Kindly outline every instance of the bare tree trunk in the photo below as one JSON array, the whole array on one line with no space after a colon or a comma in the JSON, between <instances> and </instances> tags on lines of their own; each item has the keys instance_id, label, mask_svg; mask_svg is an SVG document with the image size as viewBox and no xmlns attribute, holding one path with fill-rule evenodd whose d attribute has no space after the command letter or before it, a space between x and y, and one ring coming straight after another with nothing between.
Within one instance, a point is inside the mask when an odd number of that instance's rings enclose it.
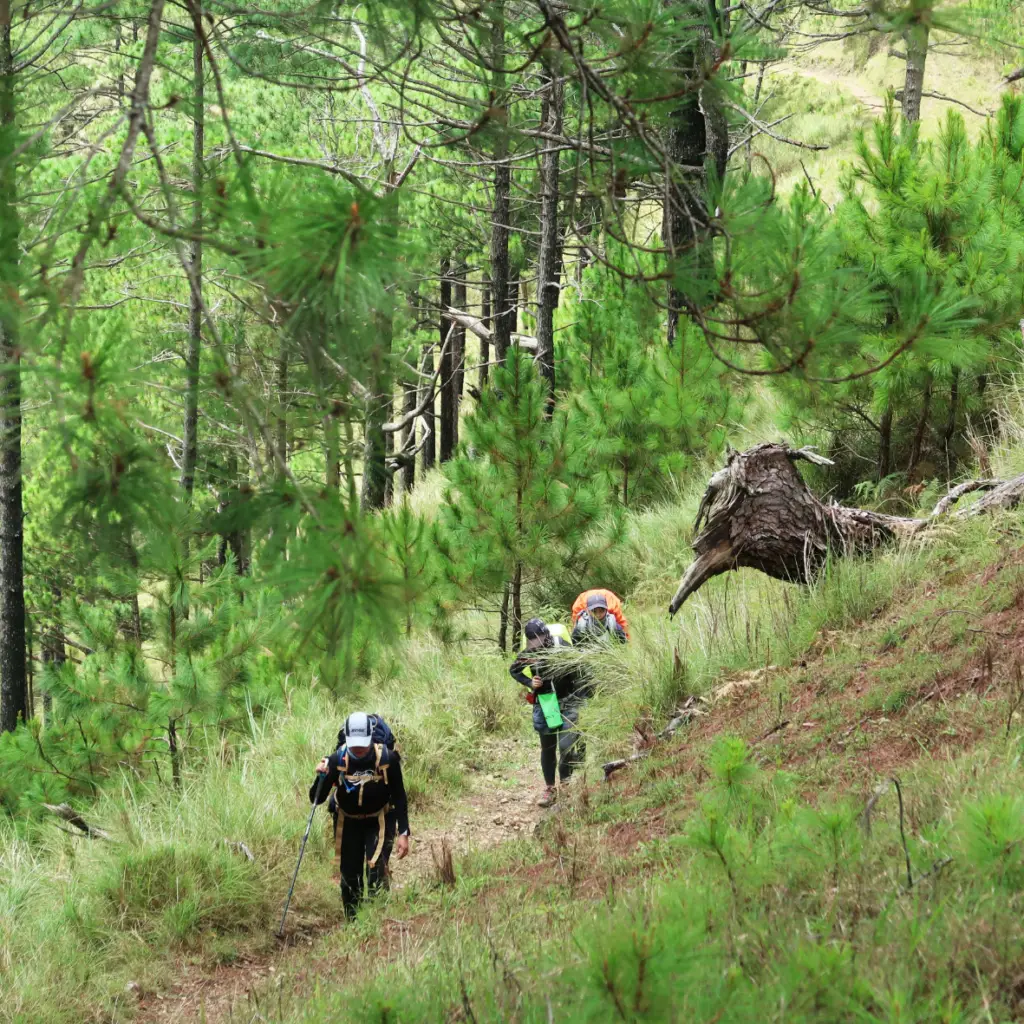
<instances>
[{"instance_id":1,"label":"bare tree trunk","mask_svg":"<svg viewBox=\"0 0 1024 1024\"><path fill-rule=\"evenodd\" d=\"M903 33L903 37L906 47L906 60L905 81L902 97L902 108L904 117L910 124L920 121L920 115L929 37L929 25L922 21L913 21Z\"/></svg>"},{"instance_id":2,"label":"bare tree trunk","mask_svg":"<svg viewBox=\"0 0 1024 1024\"><path fill-rule=\"evenodd\" d=\"M422 450L422 464L424 473L434 467L436 460L436 426L435 405L433 395L427 404L421 417L425 437ZM434 369L433 344L424 344L422 354L422 361L423 387L433 393L434 389L433 377Z\"/></svg>"},{"instance_id":3,"label":"bare tree trunk","mask_svg":"<svg viewBox=\"0 0 1024 1024\"><path fill-rule=\"evenodd\" d=\"M511 590L510 582L506 581L503 586L503 590L502 603L500 612L498 642L499 649L504 653L508 651L508 635L509 613L510 596Z\"/></svg>"},{"instance_id":4,"label":"bare tree trunk","mask_svg":"<svg viewBox=\"0 0 1024 1024\"><path fill-rule=\"evenodd\" d=\"M193 22L193 139L192 168L193 212L191 230L192 236L190 258L191 266L188 329L188 342L185 365L186 384L184 409L182 465L180 484L189 503L193 496L197 456L198 411L202 333L202 249L203 211L205 112L202 13L201 0L192 0L190 6Z\"/></svg>"},{"instance_id":5,"label":"bare tree trunk","mask_svg":"<svg viewBox=\"0 0 1024 1024\"><path fill-rule=\"evenodd\" d=\"M44 666L48 666L54 671L58 671L66 663L63 623L61 611L62 591L58 585L51 583L52 612L49 623L45 628L41 638L42 658ZM46 726L51 725L53 701L51 692L47 688L43 694L43 707Z\"/></svg>"},{"instance_id":6,"label":"bare tree trunk","mask_svg":"<svg viewBox=\"0 0 1024 1024\"><path fill-rule=\"evenodd\" d=\"M459 441L459 417L464 387L465 357L467 332L464 325L457 324L453 337L454 377L453 385L454 407L453 433L454 445L457 449ZM468 268L465 261L461 261L455 269L454 298L456 309L467 310L467 280Z\"/></svg>"},{"instance_id":7,"label":"bare tree trunk","mask_svg":"<svg viewBox=\"0 0 1024 1024\"><path fill-rule=\"evenodd\" d=\"M511 626L514 643L518 646L522 633L523 620L521 603L522 581L522 575L523 567L521 562L517 562L512 583L511 593L512 611Z\"/></svg>"},{"instance_id":8,"label":"bare tree trunk","mask_svg":"<svg viewBox=\"0 0 1024 1024\"><path fill-rule=\"evenodd\" d=\"M943 438L944 447L947 463L947 478L951 477L951 467L952 463L951 454L953 439L955 433L959 400L959 387L960 371L959 367L953 367L951 377L949 407Z\"/></svg>"},{"instance_id":9,"label":"bare tree trunk","mask_svg":"<svg viewBox=\"0 0 1024 1024\"><path fill-rule=\"evenodd\" d=\"M277 392L277 406L275 428L275 443L281 464L286 465L288 460L288 400L287 396L289 368L289 352L287 338L283 329L278 336L279 346L275 371L275 388Z\"/></svg>"},{"instance_id":10,"label":"bare tree trunk","mask_svg":"<svg viewBox=\"0 0 1024 1024\"><path fill-rule=\"evenodd\" d=\"M725 174L728 153L728 130L720 98L713 88L702 87L689 89L670 116L667 149L676 168L700 168L700 170L676 171L676 179L665 183L662 236L677 278L683 272L686 263L699 269L710 256L700 247L701 236L708 221L706 176L703 170L709 160L713 163L720 180ZM680 55L688 79L695 81L703 72L703 65L713 63L717 56L716 46L707 29L701 28L684 44L689 50ZM678 335L678 321L685 297L671 277L668 286L667 343L672 348ZM688 22L691 16L689 8L669 0L668 5Z\"/></svg>"},{"instance_id":11,"label":"bare tree trunk","mask_svg":"<svg viewBox=\"0 0 1024 1024\"><path fill-rule=\"evenodd\" d=\"M925 432L928 422L932 394L933 382L932 374L928 372L926 376L924 392L922 398L922 406L914 436L907 471L908 477L914 473L920 460Z\"/></svg>"},{"instance_id":12,"label":"bare tree trunk","mask_svg":"<svg viewBox=\"0 0 1024 1024\"><path fill-rule=\"evenodd\" d=\"M482 392L486 385L488 379L490 351L490 343L486 340L480 339L480 361L478 381L478 388ZM482 292L482 300L481 315L484 326L492 329L491 318L491 290L489 286L484 286Z\"/></svg>"},{"instance_id":13,"label":"bare tree trunk","mask_svg":"<svg viewBox=\"0 0 1024 1024\"><path fill-rule=\"evenodd\" d=\"M808 490L794 464L801 459L824 465L830 462L806 449L792 450L777 444L762 444L743 452L730 452L725 468L713 474L698 510L693 547L698 556L686 572L668 609L673 615L686 599L711 577L738 567L752 567L778 579L807 583L823 565L830 551L839 554L870 550L891 539L914 535L927 520L909 519L835 505L825 505Z\"/></svg>"},{"instance_id":14,"label":"bare tree trunk","mask_svg":"<svg viewBox=\"0 0 1024 1024\"><path fill-rule=\"evenodd\" d=\"M730 452L725 467L712 475L697 512L693 548L697 556L686 571L669 606L670 616L711 577L745 566L789 582L806 583L813 579L829 557L868 552L890 541L914 537L967 494L983 490L988 494L956 515L969 516L1016 508L1024 501L1024 474L1010 480L973 480L957 486L940 500L928 518L906 518L821 502L808 489L794 465L799 459L831 466L831 462L808 449L793 450L778 444L761 444L744 452Z\"/></svg>"},{"instance_id":15,"label":"bare tree trunk","mask_svg":"<svg viewBox=\"0 0 1024 1024\"><path fill-rule=\"evenodd\" d=\"M452 343L455 338L449 339L449 334L452 330L453 322L444 312L452 305L451 261L447 256L441 259L440 270L440 306L441 310L439 339L441 358L439 382L440 398L440 436L439 459L443 463L452 459L455 447L455 419L457 414L455 409L454 372L455 362Z\"/></svg>"},{"instance_id":16,"label":"bare tree trunk","mask_svg":"<svg viewBox=\"0 0 1024 1024\"><path fill-rule=\"evenodd\" d=\"M28 716L28 695L25 660L26 653L23 548L22 451L22 421L18 297L20 289L20 225L16 204L16 125L15 66L12 45L12 12L10 0L0 0L0 291L7 292L6 301L0 304L0 731L11 731Z\"/></svg>"},{"instance_id":17,"label":"bare tree trunk","mask_svg":"<svg viewBox=\"0 0 1024 1024\"><path fill-rule=\"evenodd\" d=\"M513 330L505 305L509 289L509 240L511 169L506 160L508 153L507 136L499 129L495 150L494 193L491 218L490 265L492 298L495 306L493 327L494 357L498 364L504 365ZM495 105L510 103L505 91L505 3L501 0L493 9L492 48L492 60L495 68L493 89Z\"/></svg>"},{"instance_id":18,"label":"bare tree trunk","mask_svg":"<svg viewBox=\"0 0 1024 1024\"><path fill-rule=\"evenodd\" d=\"M558 223L559 181L559 152L556 146L546 145L542 156L540 173L542 197L541 201L540 246L538 266L537 356L540 372L547 383L546 415L550 418L554 413L556 383L553 328L554 311L558 304L561 272L561 239ZM551 78L542 108L542 120L546 134L562 135L564 98L563 81L556 75Z\"/></svg>"},{"instance_id":19,"label":"bare tree trunk","mask_svg":"<svg viewBox=\"0 0 1024 1024\"><path fill-rule=\"evenodd\" d=\"M515 268L510 271L508 294L507 314L510 335L519 332L519 313L521 284L520 279L521 269Z\"/></svg>"},{"instance_id":20,"label":"bare tree trunk","mask_svg":"<svg viewBox=\"0 0 1024 1024\"><path fill-rule=\"evenodd\" d=\"M387 470L385 474L384 495L384 507L390 507L393 503L395 492L395 474ZM395 451L395 434L391 432L384 432L384 441L385 468L394 455ZM394 408L394 397L392 393L388 397L385 412L386 420L391 420Z\"/></svg>"},{"instance_id":21,"label":"bare tree trunk","mask_svg":"<svg viewBox=\"0 0 1024 1024\"><path fill-rule=\"evenodd\" d=\"M381 509L386 505L388 484L391 478L386 466L387 448L383 426L388 422L392 408L392 385L388 364L392 343L393 319L390 311L384 311L377 317L380 341L372 357L371 385L364 424L364 450L362 484L360 505L363 512Z\"/></svg>"},{"instance_id":22,"label":"bare tree trunk","mask_svg":"<svg viewBox=\"0 0 1024 1024\"><path fill-rule=\"evenodd\" d=\"M884 411L880 421L880 431L877 474L880 481L888 477L891 471L891 446L893 415L893 410L890 402Z\"/></svg>"},{"instance_id":23,"label":"bare tree trunk","mask_svg":"<svg viewBox=\"0 0 1024 1024\"><path fill-rule=\"evenodd\" d=\"M416 422L414 417L401 432L401 452L408 457L401 467L401 482L403 494L411 494L415 485L415 457L413 453L416 446ZM409 414L417 408L418 390L416 383L403 381L402 385L403 393L403 414Z\"/></svg>"}]
</instances>

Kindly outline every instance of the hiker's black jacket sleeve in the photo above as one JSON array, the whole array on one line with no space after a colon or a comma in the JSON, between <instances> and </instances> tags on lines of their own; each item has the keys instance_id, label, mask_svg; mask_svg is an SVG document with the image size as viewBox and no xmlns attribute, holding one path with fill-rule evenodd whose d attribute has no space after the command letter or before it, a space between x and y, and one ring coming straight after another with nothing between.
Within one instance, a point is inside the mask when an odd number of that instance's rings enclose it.
<instances>
[{"instance_id":1,"label":"hiker's black jacket sleeve","mask_svg":"<svg viewBox=\"0 0 1024 1024\"><path fill-rule=\"evenodd\" d=\"M408 804L402 771L400 755L393 754L388 766L388 780L391 793L391 805L397 817L397 827L399 835L408 835L410 831L408 816Z\"/></svg>"},{"instance_id":2,"label":"hiker's black jacket sleeve","mask_svg":"<svg viewBox=\"0 0 1024 1024\"><path fill-rule=\"evenodd\" d=\"M510 674L514 680L527 687L532 689L533 680L529 677L525 675L523 670L530 664L530 660L526 656L526 652L523 650L510 667Z\"/></svg>"},{"instance_id":3,"label":"hiker's black jacket sleeve","mask_svg":"<svg viewBox=\"0 0 1024 1024\"><path fill-rule=\"evenodd\" d=\"M311 804L315 800L318 805L326 801L339 780L339 764L337 751L329 757L327 776L320 787L319 799L316 799L318 778L314 778L309 793L309 797Z\"/></svg>"}]
</instances>

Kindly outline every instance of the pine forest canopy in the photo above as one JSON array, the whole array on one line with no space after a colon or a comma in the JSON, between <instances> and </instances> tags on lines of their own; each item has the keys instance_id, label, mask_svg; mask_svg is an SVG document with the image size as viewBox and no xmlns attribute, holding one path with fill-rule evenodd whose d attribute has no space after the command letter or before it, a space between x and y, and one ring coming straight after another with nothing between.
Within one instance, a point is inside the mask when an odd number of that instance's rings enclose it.
<instances>
[{"instance_id":1,"label":"pine forest canopy","mask_svg":"<svg viewBox=\"0 0 1024 1024\"><path fill-rule=\"evenodd\" d=\"M215 0L0 2L0 729L0 799L10 809L95 790L124 768L180 779L197 729L241 730L281 696L282 679L302 665L336 693L368 669L384 644L423 628L457 640L462 610L491 612L502 649L517 641L525 602L562 604L597 575L624 534L626 510L658 503L720 451L751 405L770 396L779 430L828 442L840 489L953 477L998 416L994 384L1013 371L1024 287L1024 105L1011 87L976 138L952 109L929 140L919 128L929 49L982 35L1011 46L1013 29L1002 9L775 0L760 4L395 1L251 7ZM904 46L906 81L855 145L831 205L810 177L783 188L760 143L824 148L780 133L765 113L765 81L790 49L865 37ZM443 514L416 511L417 479L442 466Z\"/></svg>"}]
</instances>

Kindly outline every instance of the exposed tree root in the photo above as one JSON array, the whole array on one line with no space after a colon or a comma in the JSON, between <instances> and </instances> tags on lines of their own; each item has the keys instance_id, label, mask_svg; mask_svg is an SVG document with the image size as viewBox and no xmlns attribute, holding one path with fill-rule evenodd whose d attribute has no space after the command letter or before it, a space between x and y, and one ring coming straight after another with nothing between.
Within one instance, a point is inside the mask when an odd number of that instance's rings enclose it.
<instances>
[{"instance_id":1,"label":"exposed tree root","mask_svg":"<svg viewBox=\"0 0 1024 1024\"><path fill-rule=\"evenodd\" d=\"M912 537L941 517L964 495L984 489L990 493L957 515L972 515L996 509L1013 509L1024 496L1024 475L1008 481L980 480L960 484L942 499L928 518L907 518L822 502L809 491L794 464L801 460L830 466L831 462L808 448L792 449L782 444L764 443L743 452L730 451L725 467L713 475L699 505L695 528L698 532L693 544L697 557L686 571L669 606L670 616L711 577L739 567L755 568L775 578L802 584L811 581L830 554L866 553L888 542Z\"/></svg>"}]
</instances>

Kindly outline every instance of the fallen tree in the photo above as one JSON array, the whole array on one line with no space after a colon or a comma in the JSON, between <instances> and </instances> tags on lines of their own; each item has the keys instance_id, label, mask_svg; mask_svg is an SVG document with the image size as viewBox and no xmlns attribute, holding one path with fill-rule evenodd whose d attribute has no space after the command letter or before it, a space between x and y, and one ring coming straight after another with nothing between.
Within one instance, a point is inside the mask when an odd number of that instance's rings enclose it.
<instances>
[{"instance_id":1,"label":"fallen tree","mask_svg":"<svg viewBox=\"0 0 1024 1024\"><path fill-rule=\"evenodd\" d=\"M986 496L957 515L975 515L995 508L1012 509L1024 498L1024 475L1008 481L975 480L959 485L942 499L928 518L901 517L819 501L808 489L795 465L802 460L821 465L833 464L810 448L792 449L782 444L764 443L742 452L729 451L725 467L712 476L698 508L693 546L696 557L683 576L668 609L671 617L709 578L743 566L757 569L775 578L798 583L809 583L820 569L830 553L842 555L867 552L892 541L912 537L944 515L967 493L987 491Z\"/></svg>"}]
</instances>

